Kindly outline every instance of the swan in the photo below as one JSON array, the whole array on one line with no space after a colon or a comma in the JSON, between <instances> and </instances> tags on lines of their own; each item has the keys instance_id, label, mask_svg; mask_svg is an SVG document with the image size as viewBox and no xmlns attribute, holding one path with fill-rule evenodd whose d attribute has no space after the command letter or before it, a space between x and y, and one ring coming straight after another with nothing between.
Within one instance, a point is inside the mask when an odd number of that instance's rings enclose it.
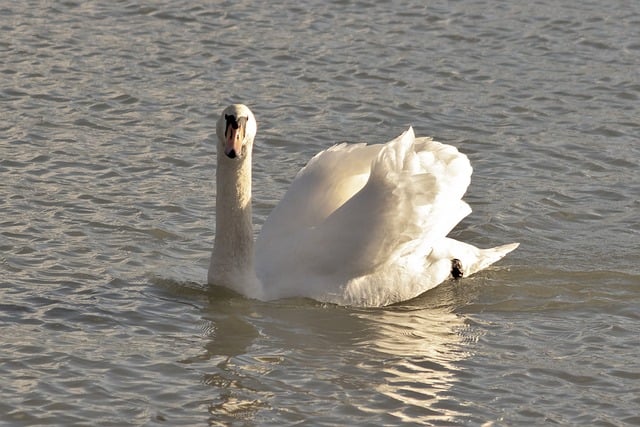
<instances>
[{"instance_id":1,"label":"swan","mask_svg":"<svg viewBox=\"0 0 640 427\"><path fill-rule=\"evenodd\" d=\"M227 287L247 297L266 301L290 297L307 297L319 301L352 306L383 306L414 298L450 278L466 277L489 266L516 248L518 242L483 250L447 237L454 226L471 212L471 207L461 199L469 184L472 170L469 160L454 147L424 137L416 138L412 128L386 144L338 144L319 153L298 173L284 197L267 218L254 244L251 199L252 148L257 129L255 117L249 108L240 103L225 108L217 122L216 217L216 233L207 278L209 284Z\"/></svg>"}]
</instances>

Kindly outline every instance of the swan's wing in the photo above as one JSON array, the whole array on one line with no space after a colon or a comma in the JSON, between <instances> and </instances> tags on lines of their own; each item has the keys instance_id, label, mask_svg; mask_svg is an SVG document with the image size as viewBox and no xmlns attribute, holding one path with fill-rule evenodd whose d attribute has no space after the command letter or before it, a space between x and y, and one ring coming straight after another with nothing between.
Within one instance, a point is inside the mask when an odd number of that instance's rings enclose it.
<instances>
[{"instance_id":1,"label":"swan's wing","mask_svg":"<svg viewBox=\"0 0 640 427\"><path fill-rule=\"evenodd\" d=\"M321 152L311 159L305 167L301 169L282 199L270 214L263 225L256 243L256 253L260 254L270 250L274 244L292 235L319 224L365 185L369 177L373 160L381 149L382 145L369 146L363 143L357 144L346 144L342 143Z\"/></svg>"},{"instance_id":2,"label":"swan's wing","mask_svg":"<svg viewBox=\"0 0 640 427\"><path fill-rule=\"evenodd\" d=\"M470 181L471 169L468 159L454 148L438 143L427 138L415 139L413 129L409 130L396 139L367 153L375 155L366 184L355 194L325 217L318 216L307 226L295 227L296 232L281 233L278 238L266 239L256 249L256 271L274 292L273 297L302 294L321 299L327 294L341 292L341 287L353 278L371 273L410 253L419 252L426 253L432 243L444 237L471 210L461 199ZM322 194L327 187L305 184L305 188L312 188ZM327 175L323 177L325 184L331 185L331 176ZM305 176L309 171L301 173L296 182ZM299 225L302 219L294 218L293 222ZM307 197L316 198L315 193L307 193ZM278 214L279 206L272 216Z\"/></svg>"},{"instance_id":3,"label":"swan's wing","mask_svg":"<svg viewBox=\"0 0 640 427\"><path fill-rule=\"evenodd\" d=\"M466 156L460 153L453 147L436 142L428 138L416 139L411 128L398 138L384 145L374 161L369 179L363 188L310 232L307 237L313 244L308 247L318 271L343 271L340 275L353 277L369 273L383 265L392 263L401 257L417 252L425 254L433 244L446 236L460 220L472 211L461 199L470 182L472 169Z\"/></svg>"}]
</instances>

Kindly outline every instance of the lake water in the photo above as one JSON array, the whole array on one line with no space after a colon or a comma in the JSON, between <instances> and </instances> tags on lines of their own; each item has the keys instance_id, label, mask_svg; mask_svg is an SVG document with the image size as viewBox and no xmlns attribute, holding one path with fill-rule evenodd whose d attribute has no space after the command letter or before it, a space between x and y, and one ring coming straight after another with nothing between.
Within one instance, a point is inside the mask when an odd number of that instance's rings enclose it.
<instances>
[{"instance_id":1,"label":"lake water","mask_svg":"<svg viewBox=\"0 0 640 427\"><path fill-rule=\"evenodd\" d=\"M608 1L350 1L218 2L165 0L153 2L7 1L0 8L0 426L247 425L640 425L640 1ZM318 151L340 141L383 143L413 125L416 132L454 145L470 157L475 172L466 199L474 210L451 235L482 247L520 241L522 246L489 270L455 283L450 281L410 302L383 309L343 308L301 299L261 303L204 285L214 233L215 197L215 122L221 110L233 101L247 103L257 116L259 130L254 157L254 210L256 231L301 166Z\"/></svg>"}]
</instances>

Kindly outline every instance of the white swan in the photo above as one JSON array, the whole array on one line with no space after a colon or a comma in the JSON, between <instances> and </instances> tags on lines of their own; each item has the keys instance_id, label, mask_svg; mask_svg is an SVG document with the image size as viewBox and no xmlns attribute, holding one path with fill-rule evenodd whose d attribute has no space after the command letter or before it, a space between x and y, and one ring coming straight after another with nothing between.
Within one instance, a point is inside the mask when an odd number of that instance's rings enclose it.
<instances>
[{"instance_id":1,"label":"white swan","mask_svg":"<svg viewBox=\"0 0 640 427\"><path fill-rule=\"evenodd\" d=\"M253 113L245 105L232 105L225 109L217 123L217 196L215 241L208 273L208 283L227 287L251 298L269 300L290 297L306 297L342 305L381 306L413 298L452 277L468 276L492 264L517 247L515 243L484 250L446 237L456 224L472 211L461 199L469 184L472 170L468 159L455 148L426 138L415 138L412 128L384 145L340 144L319 153L299 172L283 199L275 208L264 224L254 247L251 202L251 172L252 148L257 126Z\"/></svg>"}]
</instances>

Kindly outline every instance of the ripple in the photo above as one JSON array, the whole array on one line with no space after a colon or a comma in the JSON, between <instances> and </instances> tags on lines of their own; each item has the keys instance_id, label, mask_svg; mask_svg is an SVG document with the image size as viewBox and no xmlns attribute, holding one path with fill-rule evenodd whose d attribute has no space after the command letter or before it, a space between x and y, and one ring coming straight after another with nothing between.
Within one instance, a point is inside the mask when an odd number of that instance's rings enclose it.
<instances>
[{"instance_id":1,"label":"ripple","mask_svg":"<svg viewBox=\"0 0 640 427\"><path fill-rule=\"evenodd\" d=\"M266 8L240 1L233 6L160 2L153 5L69 2L44 6L29 1L0 6L0 24L7 35L1 42L0 123L0 244L2 347L0 411L9 424L152 424L341 424L501 424L638 424L637 372L638 208L637 81L637 7L612 8L587 0L580 7L534 2L495 5L484 0L434 3L394 0L367 4L342 1ZM522 246L499 266L462 281L447 283L405 304L379 310L355 310L295 299L264 304L204 285L214 232L214 126L220 106L237 100L251 104L262 129L257 146L255 213L262 222L302 165L317 152L339 141L385 142L412 124L418 132L456 145L471 158L475 175L466 197L475 211L452 234L482 246L518 240Z\"/></svg>"}]
</instances>

